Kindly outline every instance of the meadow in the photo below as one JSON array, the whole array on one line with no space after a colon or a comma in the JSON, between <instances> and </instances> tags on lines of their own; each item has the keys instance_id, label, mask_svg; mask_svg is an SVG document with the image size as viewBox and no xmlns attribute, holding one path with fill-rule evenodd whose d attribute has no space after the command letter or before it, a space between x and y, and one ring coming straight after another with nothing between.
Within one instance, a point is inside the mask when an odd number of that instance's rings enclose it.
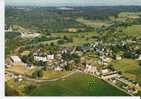
<instances>
[{"instance_id":1,"label":"meadow","mask_svg":"<svg viewBox=\"0 0 141 99\"><path fill-rule=\"evenodd\" d=\"M123 31L126 33L130 36L137 37L141 35L141 25L131 25L133 26L129 26Z\"/></svg>"},{"instance_id":2,"label":"meadow","mask_svg":"<svg viewBox=\"0 0 141 99\"><path fill-rule=\"evenodd\" d=\"M113 67L118 70L122 71L123 75L124 75L129 78L129 79L134 80L141 83L141 67L139 65L137 60L127 59L122 59L124 60L115 61L112 63Z\"/></svg>"},{"instance_id":3,"label":"meadow","mask_svg":"<svg viewBox=\"0 0 141 99\"><path fill-rule=\"evenodd\" d=\"M42 84L31 92L29 93L27 93L27 95L32 96L127 96L127 94L124 94L126 93L120 91L114 87L108 84L102 80L99 79L92 76L80 73L76 73L78 74L73 74L73 75L67 78L52 82L46 82Z\"/></svg>"}]
</instances>

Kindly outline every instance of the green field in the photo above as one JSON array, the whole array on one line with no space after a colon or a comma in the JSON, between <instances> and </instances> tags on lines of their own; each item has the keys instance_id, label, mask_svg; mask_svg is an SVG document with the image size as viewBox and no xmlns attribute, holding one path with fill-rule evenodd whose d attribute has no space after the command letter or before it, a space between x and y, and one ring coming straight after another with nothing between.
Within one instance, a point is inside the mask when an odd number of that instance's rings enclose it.
<instances>
[{"instance_id":1,"label":"green field","mask_svg":"<svg viewBox=\"0 0 141 99\"><path fill-rule=\"evenodd\" d=\"M132 37L138 36L136 37L141 36L141 25L133 25L128 27L123 31L126 33L130 36L134 36Z\"/></svg>"},{"instance_id":2,"label":"green field","mask_svg":"<svg viewBox=\"0 0 141 99\"><path fill-rule=\"evenodd\" d=\"M78 73L76 74L75 74L67 78L57 81L51 82L47 82L43 84L35 89L30 93L27 93L27 95L32 96L127 96L127 94L124 94L126 93L120 91L114 87L99 79L89 75Z\"/></svg>"},{"instance_id":3,"label":"green field","mask_svg":"<svg viewBox=\"0 0 141 99\"><path fill-rule=\"evenodd\" d=\"M8 39L15 39L16 37L20 36L21 33L17 32L5 32L5 38Z\"/></svg>"},{"instance_id":4,"label":"green field","mask_svg":"<svg viewBox=\"0 0 141 99\"><path fill-rule=\"evenodd\" d=\"M141 12L121 12L118 16L121 18L126 18L135 19L140 18Z\"/></svg>"},{"instance_id":5,"label":"green field","mask_svg":"<svg viewBox=\"0 0 141 99\"><path fill-rule=\"evenodd\" d=\"M90 43L96 41L91 37L96 36L97 36L97 33L95 32L79 32L75 33L52 33L53 36L64 37L62 36L72 37L73 38L73 42L70 43L66 43L61 46L69 47L76 46L83 44Z\"/></svg>"},{"instance_id":6,"label":"green field","mask_svg":"<svg viewBox=\"0 0 141 99\"><path fill-rule=\"evenodd\" d=\"M141 65L140 67L137 60L128 59L124 59L119 61L115 61L111 64L113 65L115 69L122 71L123 75L124 75L130 79L137 81L141 83Z\"/></svg>"},{"instance_id":7,"label":"green field","mask_svg":"<svg viewBox=\"0 0 141 99\"><path fill-rule=\"evenodd\" d=\"M87 26L93 27L96 28L94 27L98 28L96 27L108 26L107 22L106 22L99 20L88 20L83 18L79 18L75 20Z\"/></svg>"}]
</instances>

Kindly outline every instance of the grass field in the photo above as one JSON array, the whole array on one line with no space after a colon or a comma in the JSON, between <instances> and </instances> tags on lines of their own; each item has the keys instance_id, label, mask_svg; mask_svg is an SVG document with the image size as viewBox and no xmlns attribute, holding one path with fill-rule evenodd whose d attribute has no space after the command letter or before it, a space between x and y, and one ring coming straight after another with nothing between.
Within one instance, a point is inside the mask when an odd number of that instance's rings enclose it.
<instances>
[{"instance_id":1,"label":"grass field","mask_svg":"<svg viewBox=\"0 0 141 99\"><path fill-rule=\"evenodd\" d=\"M82 44L94 42L94 39L91 39L92 36L97 36L97 33L95 32L79 32L75 33L52 33L52 37L54 34L54 36L63 37L63 36L72 37L73 38L73 42L71 43L66 43L61 46L63 46L68 47L81 45Z\"/></svg>"},{"instance_id":2,"label":"grass field","mask_svg":"<svg viewBox=\"0 0 141 99\"><path fill-rule=\"evenodd\" d=\"M141 65L140 67L137 61L137 60L128 59L124 59L122 60L113 62L112 65L113 65L115 69L122 71L123 75L124 75L129 78L133 80L137 81L141 83Z\"/></svg>"},{"instance_id":3,"label":"grass field","mask_svg":"<svg viewBox=\"0 0 141 99\"><path fill-rule=\"evenodd\" d=\"M15 39L18 35L19 37L21 33L17 32L5 32L5 39Z\"/></svg>"},{"instance_id":4,"label":"grass field","mask_svg":"<svg viewBox=\"0 0 141 99\"><path fill-rule=\"evenodd\" d=\"M30 93L27 93L27 95L34 96L124 96L128 95L120 91L114 87L99 79L89 75L78 73L76 74L75 74L67 78L57 81L51 82L47 82L40 85L42 86L40 86L35 89Z\"/></svg>"},{"instance_id":5,"label":"grass field","mask_svg":"<svg viewBox=\"0 0 141 99\"><path fill-rule=\"evenodd\" d=\"M54 71L48 70L43 72L43 76L42 79L53 79L61 77L68 74L72 72L73 71Z\"/></svg>"},{"instance_id":6,"label":"grass field","mask_svg":"<svg viewBox=\"0 0 141 99\"><path fill-rule=\"evenodd\" d=\"M130 36L135 36L133 37L138 36L136 37L140 36L141 36L141 25L134 25L127 27L124 32L128 34Z\"/></svg>"},{"instance_id":7,"label":"grass field","mask_svg":"<svg viewBox=\"0 0 141 99\"><path fill-rule=\"evenodd\" d=\"M94 20L96 21L92 20L87 20L83 18L79 18L75 20L85 25L92 27L98 27L107 26L108 24L107 23L100 20Z\"/></svg>"},{"instance_id":8,"label":"grass field","mask_svg":"<svg viewBox=\"0 0 141 99\"><path fill-rule=\"evenodd\" d=\"M141 12L121 12L118 16L121 18L126 18L135 19L140 18Z\"/></svg>"}]
</instances>

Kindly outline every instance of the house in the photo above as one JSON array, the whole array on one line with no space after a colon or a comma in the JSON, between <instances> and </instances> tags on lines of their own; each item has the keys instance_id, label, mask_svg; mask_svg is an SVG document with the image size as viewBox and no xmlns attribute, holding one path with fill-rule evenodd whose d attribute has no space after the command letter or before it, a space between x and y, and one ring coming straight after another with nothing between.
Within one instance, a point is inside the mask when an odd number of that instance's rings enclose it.
<instances>
[{"instance_id":1,"label":"house","mask_svg":"<svg viewBox=\"0 0 141 99\"><path fill-rule=\"evenodd\" d=\"M17 64L22 63L22 59L21 61L20 57L16 56L11 56L10 59L13 64Z\"/></svg>"},{"instance_id":2,"label":"house","mask_svg":"<svg viewBox=\"0 0 141 99\"><path fill-rule=\"evenodd\" d=\"M11 67L11 65L7 64L5 64L6 69L7 68Z\"/></svg>"},{"instance_id":3,"label":"house","mask_svg":"<svg viewBox=\"0 0 141 99\"><path fill-rule=\"evenodd\" d=\"M101 56L100 59L104 62L111 62L111 58L105 56Z\"/></svg>"},{"instance_id":4,"label":"house","mask_svg":"<svg viewBox=\"0 0 141 99\"><path fill-rule=\"evenodd\" d=\"M121 56L117 55L116 56L116 60L121 60L123 58Z\"/></svg>"},{"instance_id":5,"label":"house","mask_svg":"<svg viewBox=\"0 0 141 99\"><path fill-rule=\"evenodd\" d=\"M62 58L62 54L57 54L56 57L61 60Z\"/></svg>"},{"instance_id":6,"label":"house","mask_svg":"<svg viewBox=\"0 0 141 99\"><path fill-rule=\"evenodd\" d=\"M62 68L58 66L59 67L57 67L53 70L58 71L62 71L64 69Z\"/></svg>"},{"instance_id":7,"label":"house","mask_svg":"<svg viewBox=\"0 0 141 99\"><path fill-rule=\"evenodd\" d=\"M122 82L127 85L134 85L132 82L125 78L123 77L118 78L116 79Z\"/></svg>"},{"instance_id":8,"label":"house","mask_svg":"<svg viewBox=\"0 0 141 99\"><path fill-rule=\"evenodd\" d=\"M47 61L47 57L45 56L34 56L34 60L39 61L46 62Z\"/></svg>"},{"instance_id":9,"label":"house","mask_svg":"<svg viewBox=\"0 0 141 99\"><path fill-rule=\"evenodd\" d=\"M63 54L68 52L68 50L64 48L64 49L61 50L62 55Z\"/></svg>"},{"instance_id":10,"label":"house","mask_svg":"<svg viewBox=\"0 0 141 99\"><path fill-rule=\"evenodd\" d=\"M113 74L102 75L102 79L108 79L119 78L121 76L117 73L111 73Z\"/></svg>"},{"instance_id":11,"label":"house","mask_svg":"<svg viewBox=\"0 0 141 99\"><path fill-rule=\"evenodd\" d=\"M86 64L86 68L85 68L84 72L95 74L99 73L98 72L96 67L89 64Z\"/></svg>"},{"instance_id":12,"label":"house","mask_svg":"<svg viewBox=\"0 0 141 99\"><path fill-rule=\"evenodd\" d=\"M53 60L54 59L54 55L53 54L51 55L47 55L47 59L49 60Z\"/></svg>"},{"instance_id":13,"label":"house","mask_svg":"<svg viewBox=\"0 0 141 99\"><path fill-rule=\"evenodd\" d=\"M128 92L133 94L137 94L138 92L136 89L132 88L128 88Z\"/></svg>"},{"instance_id":14,"label":"house","mask_svg":"<svg viewBox=\"0 0 141 99\"><path fill-rule=\"evenodd\" d=\"M68 28L68 32L77 32L77 29L75 28Z\"/></svg>"},{"instance_id":15,"label":"house","mask_svg":"<svg viewBox=\"0 0 141 99\"><path fill-rule=\"evenodd\" d=\"M91 65L87 64L86 63L86 67L84 71L84 72L88 72L91 71L92 67Z\"/></svg>"},{"instance_id":16,"label":"house","mask_svg":"<svg viewBox=\"0 0 141 99\"><path fill-rule=\"evenodd\" d=\"M139 55L138 60L141 60L141 55Z\"/></svg>"},{"instance_id":17,"label":"house","mask_svg":"<svg viewBox=\"0 0 141 99\"><path fill-rule=\"evenodd\" d=\"M103 75L109 73L110 72L109 69L102 69L101 72Z\"/></svg>"}]
</instances>

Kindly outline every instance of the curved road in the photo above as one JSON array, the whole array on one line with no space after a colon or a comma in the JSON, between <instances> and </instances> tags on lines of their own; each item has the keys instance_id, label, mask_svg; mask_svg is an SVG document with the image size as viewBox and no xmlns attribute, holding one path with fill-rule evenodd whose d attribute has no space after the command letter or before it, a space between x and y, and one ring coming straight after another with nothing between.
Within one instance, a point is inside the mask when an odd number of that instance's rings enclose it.
<instances>
[{"instance_id":1,"label":"curved road","mask_svg":"<svg viewBox=\"0 0 141 99\"><path fill-rule=\"evenodd\" d=\"M11 74L14 75L12 74L17 75L22 75L22 78L30 81L38 82L42 82L51 81L55 81L66 78L78 72L78 70L74 70L76 71L73 71L70 73L61 77L47 80L48 79L37 79L25 76L25 75L13 72L9 71L5 71L9 74Z\"/></svg>"}]
</instances>

